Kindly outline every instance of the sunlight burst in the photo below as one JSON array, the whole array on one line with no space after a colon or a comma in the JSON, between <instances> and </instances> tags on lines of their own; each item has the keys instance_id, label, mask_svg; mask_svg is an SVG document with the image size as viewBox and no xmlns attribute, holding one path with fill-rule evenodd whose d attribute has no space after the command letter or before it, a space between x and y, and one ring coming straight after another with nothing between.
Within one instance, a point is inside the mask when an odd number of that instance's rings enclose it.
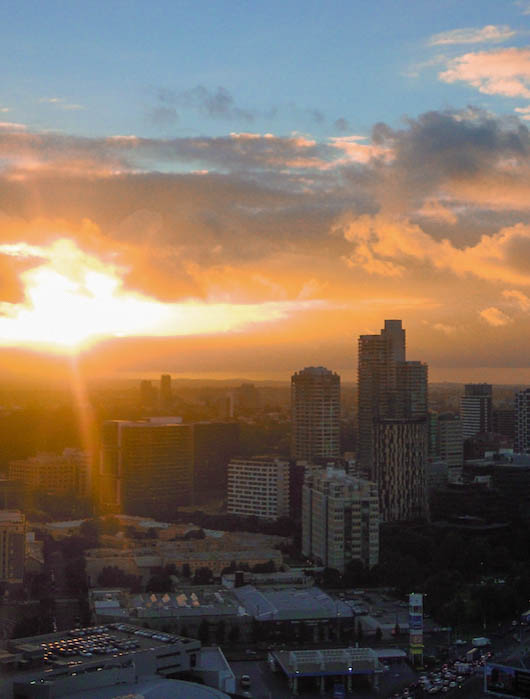
<instances>
[{"instance_id":1,"label":"sunlight burst","mask_svg":"<svg viewBox=\"0 0 530 699\"><path fill-rule=\"evenodd\" d=\"M318 306L318 301L269 302L258 304L205 303L191 299L178 303L163 303L140 293L124 290L122 278L125 269L104 262L82 250L71 240L61 238L46 248L23 244L0 246L0 254L21 258L35 259L35 265L19 275L24 287L24 303L0 303L0 343L4 345L45 345L63 351L69 351L99 339L126 336L176 336L226 332L240 329L250 324L279 320L297 310Z\"/></svg>"}]
</instances>

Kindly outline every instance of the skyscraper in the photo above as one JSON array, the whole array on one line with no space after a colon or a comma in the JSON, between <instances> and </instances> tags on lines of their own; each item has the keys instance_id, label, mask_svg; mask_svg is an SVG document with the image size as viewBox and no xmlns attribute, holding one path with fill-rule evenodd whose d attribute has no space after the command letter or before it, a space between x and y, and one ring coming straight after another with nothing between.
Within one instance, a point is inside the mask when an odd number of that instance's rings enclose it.
<instances>
[{"instance_id":1,"label":"skyscraper","mask_svg":"<svg viewBox=\"0 0 530 699\"><path fill-rule=\"evenodd\" d=\"M400 519L412 519L425 516L427 512L425 469L428 447L427 400L427 365L418 361L406 361L406 346L405 331L400 320L385 320L385 324L379 335L361 335L359 339L358 372L358 463L362 473L377 483L380 497L381 517L385 522Z\"/></svg>"},{"instance_id":2,"label":"skyscraper","mask_svg":"<svg viewBox=\"0 0 530 699\"><path fill-rule=\"evenodd\" d=\"M164 516L173 512L175 505L191 505L193 481L193 425L182 425L180 418L165 417L131 421L112 420L104 423L102 431L102 443L100 465L100 495L103 506L121 513L144 516Z\"/></svg>"},{"instance_id":3,"label":"skyscraper","mask_svg":"<svg viewBox=\"0 0 530 699\"><path fill-rule=\"evenodd\" d=\"M464 457L463 450L462 424L459 416L451 413L445 413L438 416L437 433L437 454L441 460L445 461L449 468L462 466Z\"/></svg>"},{"instance_id":4,"label":"skyscraper","mask_svg":"<svg viewBox=\"0 0 530 699\"><path fill-rule=\"evenodd\" d=\"M515 393L515 430L514 451L517 453L530 453L530 389Z\"/></svg>"},{"instance_id":5,"label":"skyscraper","mask_svg":"<svg viewBox=\"0 0 530 699\"><path fill-rule=\"evenodd\" d=\"M0 583L22 584L24 576L25 550L25 531L26 521L24 513L14 510L0 510Z\"/></svg>"},{"instance_id":6,"label":"skyscraper","mask_svg":"<svg viewBox=\"0 0 530 699\"><path fill-rule=\"evenodd\" d=\"M291 376L291 458L310 460L319 457L336 457L340 455L340 376L323 367L307 367Z\"/></svg>"},{"instance_id":7,"label":"skyscraper","mask_svg":"<svg viewBox=\"0 0 530 699\"><path fill-rule=\"evenodd\" d=\"M172 399L171 380L171 376L167 374L162 374L160 381L160 407L163 409L167 409L171 407Z\"/></svg>"},{"instance_id":8,"label":"skyscraper","mask_svg":"<svg viewBox=\"0 0 530 699\"><path fill-rule=\"evenodd\" d=\"M477 434L481 433L490 432L492 428L491 418L492 414L492 385L485 383L479 384L465 384L465 394L460 399L460 411L462 423L462 431L464 440L473 437Z\"/></svg>"}]
</instances>

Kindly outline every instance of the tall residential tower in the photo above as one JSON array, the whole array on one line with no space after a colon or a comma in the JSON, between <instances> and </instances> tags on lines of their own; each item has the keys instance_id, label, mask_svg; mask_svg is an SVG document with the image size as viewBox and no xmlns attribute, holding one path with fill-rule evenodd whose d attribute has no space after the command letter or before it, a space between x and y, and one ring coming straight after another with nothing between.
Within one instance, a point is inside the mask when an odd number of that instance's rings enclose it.
<instances>
[{"instance_id":1,"label":"tall residential tower","mask_svg":"<svg viewBox=\"0 0 530 699\"><path fill-rule=\"evenodd\" d=\"M381 516L383 521L407 520L425 517L427 513L426 480L425 467L428 448L427 397L427 365L418 361L406 361L406 339L401 320L385 320L385 324L379 335L361 335L359 339L358 370L358 463L361 471L367 477L376 482L379 489Z\"/></svg>"},{"instance_id":2,"label":"tall residential tower","mask_svg":"<svg viewBox=\"0 0 530 699\"><path fill-rule=\"evenodd\" d=\"M293 459L302 459L310 461L314 458L323 457L336 457L340 455L340 376L323 367L307 367L291 376L291 455Z\"/></svg>"}]
</instances>

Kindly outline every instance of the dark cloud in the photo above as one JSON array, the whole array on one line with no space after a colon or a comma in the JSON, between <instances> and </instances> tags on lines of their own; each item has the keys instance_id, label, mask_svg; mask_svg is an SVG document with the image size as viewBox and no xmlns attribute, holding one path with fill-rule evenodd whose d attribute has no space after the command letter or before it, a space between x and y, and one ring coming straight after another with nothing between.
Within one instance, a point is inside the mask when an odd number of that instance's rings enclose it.
<instances>
[{"instance_id":1,"label":"dark cloud","mask_svg":"<svg viewBox=\"0 0 530 699\"><path fill-rule=\"evenodd\" d=\"M341 117L336 120L333 124L334 128L338 131L343 132L343 133L351 130L351 126L348 121L344 118Z\"/></svg>"},{"instance_id":2,"label":"dark cloud","mask_svg":"<svg viewBox=\"0 0 530 699\"><path fill-rule=\"evenodd\" d=\"M220 86L213 90L200 85L180 92L166 88L157 88L156 93L157 106L150 111L151 115L159 110L177 110L177 109L198 111L203 115L213 119L232 119L252 123L256 116L254 111L240 107L233 96L227 88Z\"/></svg>"}]
</instances>

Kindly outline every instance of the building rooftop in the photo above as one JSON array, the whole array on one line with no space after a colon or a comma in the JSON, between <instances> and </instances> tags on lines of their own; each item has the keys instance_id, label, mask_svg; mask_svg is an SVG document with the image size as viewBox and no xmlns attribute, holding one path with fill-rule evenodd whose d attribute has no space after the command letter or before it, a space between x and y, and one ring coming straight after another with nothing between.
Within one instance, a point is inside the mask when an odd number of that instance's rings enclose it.
<instances>
[{"instance_id":1,"label":"building rooftop","mask_svg":"<svg viewBox=\"0 0 530 699\"><path fill-rule=\"evenodd\" d=\"M140 652L176 644L185 646L199 642L176 634L168 634L146 629L130 624L113 623L103 625L12 640L8 643L10 651L15 653L31 654L34 659L41 658L45 664L53 668L81 667L87 664L91 665L106 657L114 658L133 655Z\"/></svg>"},{"instance_id":2,"label":"building rooftop","mask_svg":"<svg viewBox=\"0 0 530 699\"><path fill-rule=\"evenodd\" d=\"M264 590L259 590L252 586L248 585L234 589L234 594L249 614L260 620L280 619L308 619L338 617L353 617L353 612L350 606L341 601L332 598L318 587L290 588L291 589L275 588Z\"/></svg>"},{"instance_id":3,"label":"building rooftop","mask_svg":"<svg viewBox=\"0 0 530 699\"><path fill-rule=\"evenodd\" d=\"M17 510L0 510L0 522L6 522L23 524L25 521L25 514Z\"/></svg>"},{"instance_id":4,"label":"building rooftop","mask_svg":"<svg viewBox=\"0 0 530 699\"><path fill-rule=\"evenodd\" d=\"M311 677L365 674L372 674L384 670L373 650L368 648L346 648L312 650L282 651L277 651L273 653L274 658L288 677Z\"/></svg>"},{"instance_id":5,"label":"building rooftop","mask_svg":"<svg viewBox=\"0 0 530 699\"><path fill-rule=\"evenodd\" d=\"M247 613L233 593L223 588L203 588L195 587L191 589L183 589L179 592L175 592L157 595L153 593L136 594L129 596L126 605L129 610L134 610L138 617L159 616L190 616L237 615L241 616Z\"/></svg>"},{"instance_id":6,"label":"building rooftop","mask_svg":"<svg viewBox=\"0 0 530 699\"><path fill-rule=\"evenodd\" d=\"M69 699L114 699L118 697L132 699L229 699L229 695L217 689L203 685L186 681L165 679L157 676L146 676L139 678L137 683L113 685L92 690L81 691L69 694Z\"/></svg>"}]
</instances>

